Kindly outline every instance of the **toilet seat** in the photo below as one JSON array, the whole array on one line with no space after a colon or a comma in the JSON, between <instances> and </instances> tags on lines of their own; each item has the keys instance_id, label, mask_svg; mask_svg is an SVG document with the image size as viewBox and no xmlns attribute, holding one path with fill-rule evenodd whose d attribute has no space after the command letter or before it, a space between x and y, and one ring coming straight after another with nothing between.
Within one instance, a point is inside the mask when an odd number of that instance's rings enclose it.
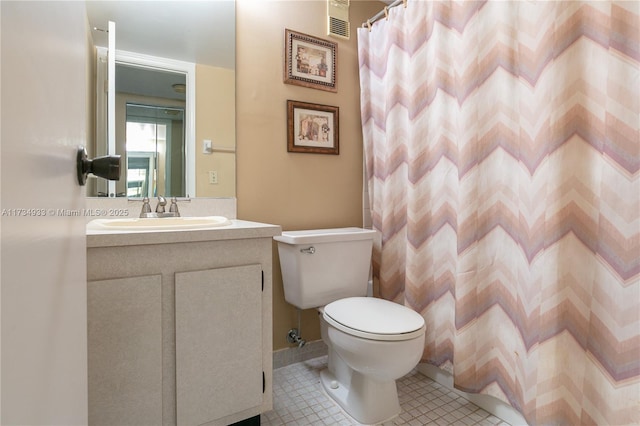
<instances>
[{"instance_id":1,"label":"toilet seat","mask_svg":"<svg viewBox=\"0 0 640 426\"><path fill-rule=\"evenodd\" d=\"M373 297L351 297L331 302L323 308L323 318L331 325L337 329L354 336L372 340L387 341L394 341L409 340L423 335L426 327L422 316L409 308L393 302Z\"/></svg>"}]
</instances>

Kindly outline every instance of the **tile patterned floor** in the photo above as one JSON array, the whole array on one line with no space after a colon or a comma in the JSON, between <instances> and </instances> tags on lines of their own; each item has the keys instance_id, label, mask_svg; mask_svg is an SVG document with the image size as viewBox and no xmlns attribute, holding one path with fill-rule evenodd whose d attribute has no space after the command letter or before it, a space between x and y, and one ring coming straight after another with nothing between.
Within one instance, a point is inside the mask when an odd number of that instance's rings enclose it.
<instances>
[{"instance_id":1,"label":"tile patterned floor","mask_svg":"<svg viewBox=\"0 0 640 426\"><path fill-rule=\"evenodd\" d=\"M274 410L261 415L261 425L359 425L325 394L319 379L319 372L326 367L327 356L317 358L283 367L274 370L273 399ZM398 391L402 413L382 426L401 425L429 425L446 426L455 425L510 426L501 420L418 372L415 370L398 381Z\"/></svg>"}]
</instances>

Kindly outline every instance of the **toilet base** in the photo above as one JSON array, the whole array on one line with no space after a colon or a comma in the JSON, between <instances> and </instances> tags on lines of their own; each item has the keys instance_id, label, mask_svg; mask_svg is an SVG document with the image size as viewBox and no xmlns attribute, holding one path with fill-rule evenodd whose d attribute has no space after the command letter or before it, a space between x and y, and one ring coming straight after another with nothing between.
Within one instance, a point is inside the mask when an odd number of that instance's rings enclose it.
<instances>
[{"instance_id":1,"label":"toilet base","mask_svg":"<svg viewBox=\"0 0 640 426\"><path fill-rule=\"evenodd\" d=\"M338 381L334 375L327 369L320 372L321 382L326 393L343 408L343 410L357 421L363 424L373 424L385 422L397 416L401 411L397 393L396 381L384 382L376 382L356 371L352 371L350 383L348 387Z\"/></svg>"}]
</instances>

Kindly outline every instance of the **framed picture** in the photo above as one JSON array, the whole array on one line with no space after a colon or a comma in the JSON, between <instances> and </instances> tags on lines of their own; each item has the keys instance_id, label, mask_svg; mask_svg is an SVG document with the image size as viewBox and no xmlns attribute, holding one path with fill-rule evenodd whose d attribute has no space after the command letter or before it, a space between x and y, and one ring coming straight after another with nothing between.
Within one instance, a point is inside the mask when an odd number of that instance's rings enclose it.
<instances>
[{"instance_id":1,"label":"framed picture","mask_svg":"<svg viewBox=\"0 0 640 426\"><path fill-rule=\"evenodd\" d=\"M284 83L291 84L333 92L337 91L336 77L337 71L337 43L321 39L285 28L285 52Z\"/></svg>"},{"instance_id":2,"label":"framed picture","mask_svg":"<svg viewBox=\"0 0 640 426\"><path fill-rule=\"evenodd\" d=\"M339 155L339 107L323 105L287 100L287 107L288 141L287 152L315 153Z\"/></svg>"}]
</instances>

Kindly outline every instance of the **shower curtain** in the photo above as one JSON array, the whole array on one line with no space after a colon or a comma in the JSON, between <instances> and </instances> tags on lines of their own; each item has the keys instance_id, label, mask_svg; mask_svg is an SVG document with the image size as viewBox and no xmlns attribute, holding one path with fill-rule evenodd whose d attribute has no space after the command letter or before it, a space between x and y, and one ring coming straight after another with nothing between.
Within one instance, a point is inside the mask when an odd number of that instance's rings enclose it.
<instances>
[{"instance_id":1,"label":"shower curtain","mask_svg":"<svg viewBox=\"0 0 640 426\"><path fill-rule=\"evenodd\" d=\"M383 236L374 248L375 295L407 305L423 315L428 328L422 361L451 371L457 389L496 396L519 410L530 424L613 425L640 424L640 2L458 2L411 1L389 10L388 17L358 31L363 135L368 190L373 226Z\"/></svg>"}]
</instances>

